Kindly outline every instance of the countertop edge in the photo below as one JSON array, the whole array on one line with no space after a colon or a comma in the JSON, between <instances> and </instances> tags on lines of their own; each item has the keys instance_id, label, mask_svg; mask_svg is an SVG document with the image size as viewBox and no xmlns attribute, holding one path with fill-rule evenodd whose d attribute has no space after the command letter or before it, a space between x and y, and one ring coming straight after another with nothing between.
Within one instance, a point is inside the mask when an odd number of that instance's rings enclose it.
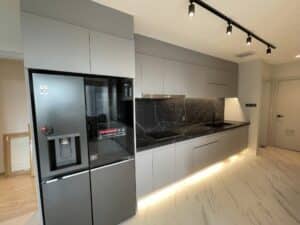
<instances>
[{"instance_id":1,"label":"countertop edge","mask_svg":"<svg viewBox=\"0 0 300 225\"><path fill-rule=\"evenodd\" d=\"M235 129L242 127L251 125L250 124L250 122L239 122L239 123L229 127L218 130L215 130L215 131L211 133L195 135L191 136L185 136L178 138L171 139L164 142L161 142L157 143L142 147L136 148L136 153L140 153L143 152L156 148L164 146L178 143L193 139L201 137L203 137L223 132L230 130ZM230 122L232 121L227 121Z\"/></svg>"}]
</instances>

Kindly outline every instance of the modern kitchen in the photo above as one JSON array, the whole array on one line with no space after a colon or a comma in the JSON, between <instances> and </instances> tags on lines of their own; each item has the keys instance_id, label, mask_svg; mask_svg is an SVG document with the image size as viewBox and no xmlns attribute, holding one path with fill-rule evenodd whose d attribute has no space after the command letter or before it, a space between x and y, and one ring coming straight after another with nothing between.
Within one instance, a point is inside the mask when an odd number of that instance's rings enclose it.
<instances>
[{"instance_id":1,"label":"modern kitchen","mask_svg":"<svg viewBox=\"0 0 300 225\"><path fill-rule=\"evenodd\" d=\"M300 157L297 142L296 121L283 122L286 117L296 118L286 110L293 107L286 102L299 93L294 72L292 77L282 78L286 71L300 71L300 65L294 58L290 64L284 62L279 43L272 35L263 34L262 29L250 28L229 11L223 11L216 1L210 0L175 1L174 12L165 13L166 21L177 18L171 23L161 22L161 26L154 26L154 20L159 24L166 6L172 2L162 3L160 11L151 23L148 19L153 17L153 2L144 0L138 3L134 0L125 2L102 0L21 0L18 4L19 24L23 51L11 53L9 60L19 59L24 67L24 93L19 93L26 99L29 137L31 180L34 185L35 207L30 216L16 222L2 221L0 212L0 225L97 225L240 224L299 224L300 219L297 213L300 206L299 191ZM208 33L220 30L218 42L209 39L205 32L186 32L184 25L195 28L203 23L214 24ZM9 161L3 168L12 170L15 145L4 138L4 158ZM6 209L6 201L18 202L2 196L0 198L0 209L11 213L13 207ZM4 171L4 177L0 179L0 186L7 190L12 186L4 183L8 172ZM207 39L200 49L196 47L197 38ZM239 55L226 55L229 49L240 49ZM16 179L25 173L9 173ZM209 47L216 44L218 51L208 51ZM14 206L16 212L24 206L8 203ZM233 47L231 37L236 44L242 47ZM191 41L191 45L186 44L185 38ZM210 20L200 20L198 15Z\"/></svg>"}]
</instances>

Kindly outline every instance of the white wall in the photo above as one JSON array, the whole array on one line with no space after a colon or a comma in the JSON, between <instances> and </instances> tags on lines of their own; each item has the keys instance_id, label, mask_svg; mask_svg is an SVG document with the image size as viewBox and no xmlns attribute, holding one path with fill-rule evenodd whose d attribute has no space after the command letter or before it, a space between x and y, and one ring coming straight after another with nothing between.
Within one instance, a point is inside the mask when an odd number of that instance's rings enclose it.
<instances>
[{"instance_id":1,"label":"white wall","mask_svg":"<svg viewBox=\"0 0 300 225\"><path fill-rule=\"evenodd\" d=\"M23 62L14 60L6 60L2 59L0 62L0 136L1 134L0 143L0 173L4 172L3 149L2 136L4 133L19 132L23 132L28 130L29 114L27 109L26 90L24 72Z\"/></svg>"},{"instance_id":2,"label":"white wall","mask_svg":"<svg viewBox=\"0 0 300 225\"><path fill-rule=\"evenodd\" d=\"M271 75L271 66L268 65L261 61L252 61L239 64L238 96L238 98L231 98L225 100L225 119L228 120L245 121L249 121L251 124L249 128L249 148L255 152L257 151L260 144L261 134L261 126L262 122L266 124L267 117L261 118L262 113L261 109L261 104L263 92L262 92L264 80L270 79ZM256 107L245 107L246 103L256 104ZM263 130L266 130L265 126Z\"/></svg>"},{"instance_id":3,"label":"white wall","mask_svg":"<svg viewBox=\"0 0 300 225\"><path fill-rule=\"evenodd\" d=\"M22 58L22 41L20 27L20 0L1 0L0 3L0 57L5 57L5 58L9 57L14 58Z\"/></svg>"}]
</instances>

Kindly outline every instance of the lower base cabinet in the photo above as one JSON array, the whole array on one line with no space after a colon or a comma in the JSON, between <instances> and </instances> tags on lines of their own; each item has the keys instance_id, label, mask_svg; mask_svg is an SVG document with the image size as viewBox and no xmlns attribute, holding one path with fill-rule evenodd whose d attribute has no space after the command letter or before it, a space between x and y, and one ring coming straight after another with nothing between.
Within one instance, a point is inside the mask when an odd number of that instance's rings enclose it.
<instances>
[{"instance_id":1,"label":"lower base cabinet","mask_svg":"<svg viewBox=\"0 0 300 225\"><path fill-rule=\"evenodd\" d=\"M137 193L138 197L141 197L163 187L167 186L192 174L202 169L225 159L247 148L248 144L248 125L230 130L210 135L192 139L174 144L152 149L137 153L136 158L137 188Z\"/></svg>"},{"instance_id":2,"label":"lower base cabinet","mask_svg":"<svg viewBox=\"0 0 300 225\"><path fill-rule=\"evenodd\" d=\"M172 183L175 181L175 144L170 144L172 145L169 145L154 149L153 152L153 189L156 190Z\"/></svg>"}]
</instances>

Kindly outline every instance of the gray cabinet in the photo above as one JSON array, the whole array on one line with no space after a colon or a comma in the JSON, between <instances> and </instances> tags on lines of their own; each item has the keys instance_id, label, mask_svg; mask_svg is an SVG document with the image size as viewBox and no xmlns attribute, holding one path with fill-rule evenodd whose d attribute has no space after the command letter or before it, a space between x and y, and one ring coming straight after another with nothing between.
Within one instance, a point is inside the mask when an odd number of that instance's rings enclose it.
<instances>
[{"instance_id":1,"label":"gray cabinet","mask_svg":"<svg viewBox=\"0 0 300 225\"><path fill-rule=\"evenodd\" d=\"M170 144L172 145L169 145L158 148L153 149L153 189L155 190L161 188L170 184L174 182L175 180L175 144Z\"/></svg>"},{"instance_id":2,"label":"gray cabinet","mask_svg":"<svg viewBox=\"0 0 300 225\"><path fill-rule=\"evenodd\" d=\"M137 189L138 197L141 197L161 188L165 187L198 171L221 161L247 148L248 142L248 126L238 128L226 131L181 142L156 148L142 152L137 153L136 158Z\"/></svg>"},{"instance_id":3,"label":"gray cabinet","mask_svg":"<svg viewBox=\"0 0 300 225\"><path fill-rule=\"evenodd\" d=\"M75 72L82 73L90 73L90 68L89 39L89 34L88 30L76 26L51 19L37 16L31 14L23 13L22 16L22 22L24 45L24 62L26 67L51 70Z\"/></svg>"},{"instance_id":4,"label":"gray cabinet","mask_svg":"<svg viewBox=\"0 0 300 225\"><path fill-rule=\"evenodd\" d=\"M116 76L121 77L135 77L135 59L134 40L126 39L121 38L106 34L98 32L90 32L90 40L91 62L91 73L95 74L104 75Z\"/></svg>"},{"instance_id":5,"label":"gray cabinet","mask_svg":"<svg viewBox=\"0 0 300 225\"><path fill-rule=\"evenodd\" d=\"M69 224L76 225L92 225L91 203L90 192L90 180L89 173L87 170L86 172L75 174L71 176L67 176L57 180L49 181L46 183L42 184L43 205L44 209L45 224L48 225Z\"/></svg>"},{"instance_id":6,"label":"gray cabinet","mask_svg":"<svg viewBox=\"0 0 300 225\"><path fill-rule=\"evenodd\" d=\"M136 61L138 65L136 67L136 76L137 80L136 85L138 92L136 92L136 97L141 97L143 93L146 94L156 94L179 95L185 95L192 98L231 97L237 96L237 74L212 68L209 68L193 64L151 56L138 53L136 55Z\"/></svg>"},{"instance_id":7,"label":"gray cabinet","mask_svg":"<svg viewBox=\"0 0 300 225\"><path fill-rule=\"evenodd\" d=\"M164 87L165 65L165 60L161 59L161 58L149 56L148 55L136 54L139 59L141 67L141 74L138 76L141 76L140 89L142 94L163 94L164 92Z\"/></svg>"},{"instance_id":8,"label":"gray cabinet","mask_svg":"<svg viewBox=\"0 0 300 225\"><path fill-rule=\"evenodd\" d=\"M226 71L215 69L206 69L206 96L209 97L236 97L237 95L237 74L231 73Z\"/></svg>"},{"instance_id":9,"label":"gray cabinet","mask_svg":"<svg viewBox=\"0 0 300 225\"><path fill-rule=\"evenodd\" d=\"M189 140L187 141L176 143L175 160L175 166L176 170L175 171L176 175L176 179L179 180L183 178L184 178L192 173L194 169L193 164L194 166L194 155L193 157L194 142L193 140Z\"/></svg>"},{"instance_id":10,"label":"gray cabinet","mask_svg":"<svg viewBox=\"0 0 300 225\"><path fill-rule=\"evenodd\" d=\"M135 187L136 189L135 176L135 164L134 160L131 160L123 162L114 164L104 167L97 168L91 171L91 185L92 195L93 213L94 225L99 225L118 224L127 219L135 214L136 210L136 194Z\"/></svg>"},{"instance_id":11,"label":"gray cabinet","mask_svg":"<svg viewBox=\"0 0 300 225\"><path fill-rule=\"evenodd\" d=\"M147 150L149 151L138 152L136 155L136 168L137 196L140 197L148 194L152 192L153 188L153 163L152 150Z\"/></svg>"}]
</instances>

